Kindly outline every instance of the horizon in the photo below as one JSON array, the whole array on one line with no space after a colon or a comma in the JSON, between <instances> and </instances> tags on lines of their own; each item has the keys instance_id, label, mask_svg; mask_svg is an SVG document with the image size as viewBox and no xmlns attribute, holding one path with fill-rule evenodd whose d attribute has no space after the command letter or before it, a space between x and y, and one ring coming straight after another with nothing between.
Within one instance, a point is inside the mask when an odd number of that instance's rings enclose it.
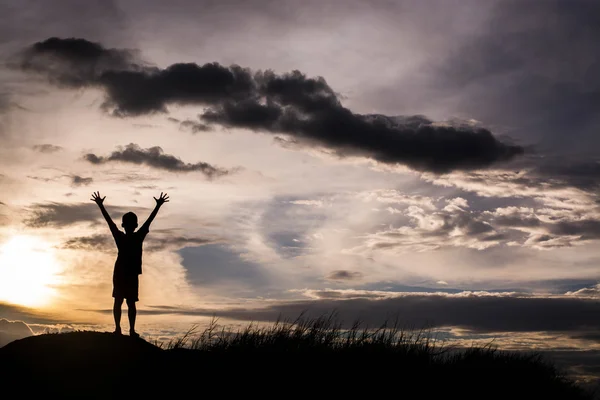
<instances>
[{"instance_id":1,"label":"horizon","mask_svg":"<svg viewBox=\"0 0 600 400\"><path fill-rule=\"evenodd\" d=\"M109 229L89 194L98 191L106 198L104 205L119 228L123 213L134 211L141 226L155 206L153 198L166 191L171 198L156 217L144 244L137 327L144 338L166 340L182 334L194 325L206 326L214 314L231 327L297 317L303 311L314 317L335 311L347 325L358 319L373 327L396 317L407 326L430 327L447 342L465 344L494 342L504 349L544 351L567 358L583 379L598 381L600 323L599 244L600 236L600 49L600 4L593 1L434 0L308 1L135 1L33 1L27 4L0 0L0 144L0 345L23 335L83 329L112 330L112 277L117 251Z\"/></svg>"}]
</instances>

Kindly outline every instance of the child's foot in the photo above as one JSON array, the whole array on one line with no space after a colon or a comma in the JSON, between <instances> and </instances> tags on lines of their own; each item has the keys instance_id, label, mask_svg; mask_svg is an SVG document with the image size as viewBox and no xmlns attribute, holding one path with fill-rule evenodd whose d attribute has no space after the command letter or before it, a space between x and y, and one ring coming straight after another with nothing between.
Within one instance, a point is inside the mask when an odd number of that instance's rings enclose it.
<instances>
[{"instance_id":1,"label":"child's foot","mask_svg":"<svg viewBox=\"0 0 600 400\"><path fill-rule=\"evenodd\" d=\"M112 333L116 335L121 335L122 333L120 328L118 328Z\"/></svg>"},{"instance_id":2,"label":"child's foot","mask_svg":"<svg viewBox=\"0 0 600 400\"><path fill-rule=\"evenodd\" d=\"M140 336L137 332L133 331L130 331L130 337L135 338L139 338Z\"/></svg>"}]
</instances>

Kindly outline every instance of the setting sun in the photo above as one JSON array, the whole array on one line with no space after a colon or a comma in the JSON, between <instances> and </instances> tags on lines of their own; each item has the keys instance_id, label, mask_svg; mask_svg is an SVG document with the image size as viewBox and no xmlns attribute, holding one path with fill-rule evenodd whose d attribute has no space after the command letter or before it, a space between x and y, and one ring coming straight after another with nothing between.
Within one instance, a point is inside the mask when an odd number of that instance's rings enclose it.
<instances>
[{"instance_id":1,"label":"setting sun","mask_svg":"<svg viewBox=\"0 0 600 400\"><path fill-rule=\"evenodd\" d=\"M0 299L12 303L27 306L41 306L47 304L54 294L53 284L57 283L57 275L59 268L52 247L41 239L31 236L19 235L12 238L0 246Z\"/></svg>"}]
</instances>

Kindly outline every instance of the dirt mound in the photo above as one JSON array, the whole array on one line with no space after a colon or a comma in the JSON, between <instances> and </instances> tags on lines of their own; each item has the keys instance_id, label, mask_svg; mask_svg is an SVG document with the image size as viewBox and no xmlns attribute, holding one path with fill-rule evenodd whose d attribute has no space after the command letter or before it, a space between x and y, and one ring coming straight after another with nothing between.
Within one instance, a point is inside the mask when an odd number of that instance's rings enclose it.
<instances>
[{"instance_id":1,"label":"dirt mound","mask_svg":"<svg viewBox=\"0 0 600 400\"><path fill-rule=\"evenodd\" d=\"M12 342L0 349L0 372L8 384L26 391L29 395L33 392L47 395L51 394L66 397L91 398L120 398L128 392L140 389L140 377L148 378L159 363L164 351L142 339L99 332L71 332L60 334L48 334L30 337Z\"/></svg>"}]
</instances>

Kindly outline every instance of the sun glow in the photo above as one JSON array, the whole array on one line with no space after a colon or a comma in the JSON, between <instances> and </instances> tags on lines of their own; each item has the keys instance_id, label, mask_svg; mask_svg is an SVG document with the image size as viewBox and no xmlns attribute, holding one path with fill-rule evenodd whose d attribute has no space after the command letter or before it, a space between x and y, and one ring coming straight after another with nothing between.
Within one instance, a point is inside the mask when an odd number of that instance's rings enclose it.
<instances>
[{"instance_id":1,"label":"sun glow","mask_svg":"<svg viewBox=\"0 0 600 400\"><path fill-rule=\"evenodd\" d=\"M32 236L21 235L12 237L9 241L0 246L0 299L12 303L30 307L47 305L55 295L56 289L52 286L59 283L58 273L60 268L59 264L56 260L53 249L47 242Z\"/></svg>"}]
</instances>

